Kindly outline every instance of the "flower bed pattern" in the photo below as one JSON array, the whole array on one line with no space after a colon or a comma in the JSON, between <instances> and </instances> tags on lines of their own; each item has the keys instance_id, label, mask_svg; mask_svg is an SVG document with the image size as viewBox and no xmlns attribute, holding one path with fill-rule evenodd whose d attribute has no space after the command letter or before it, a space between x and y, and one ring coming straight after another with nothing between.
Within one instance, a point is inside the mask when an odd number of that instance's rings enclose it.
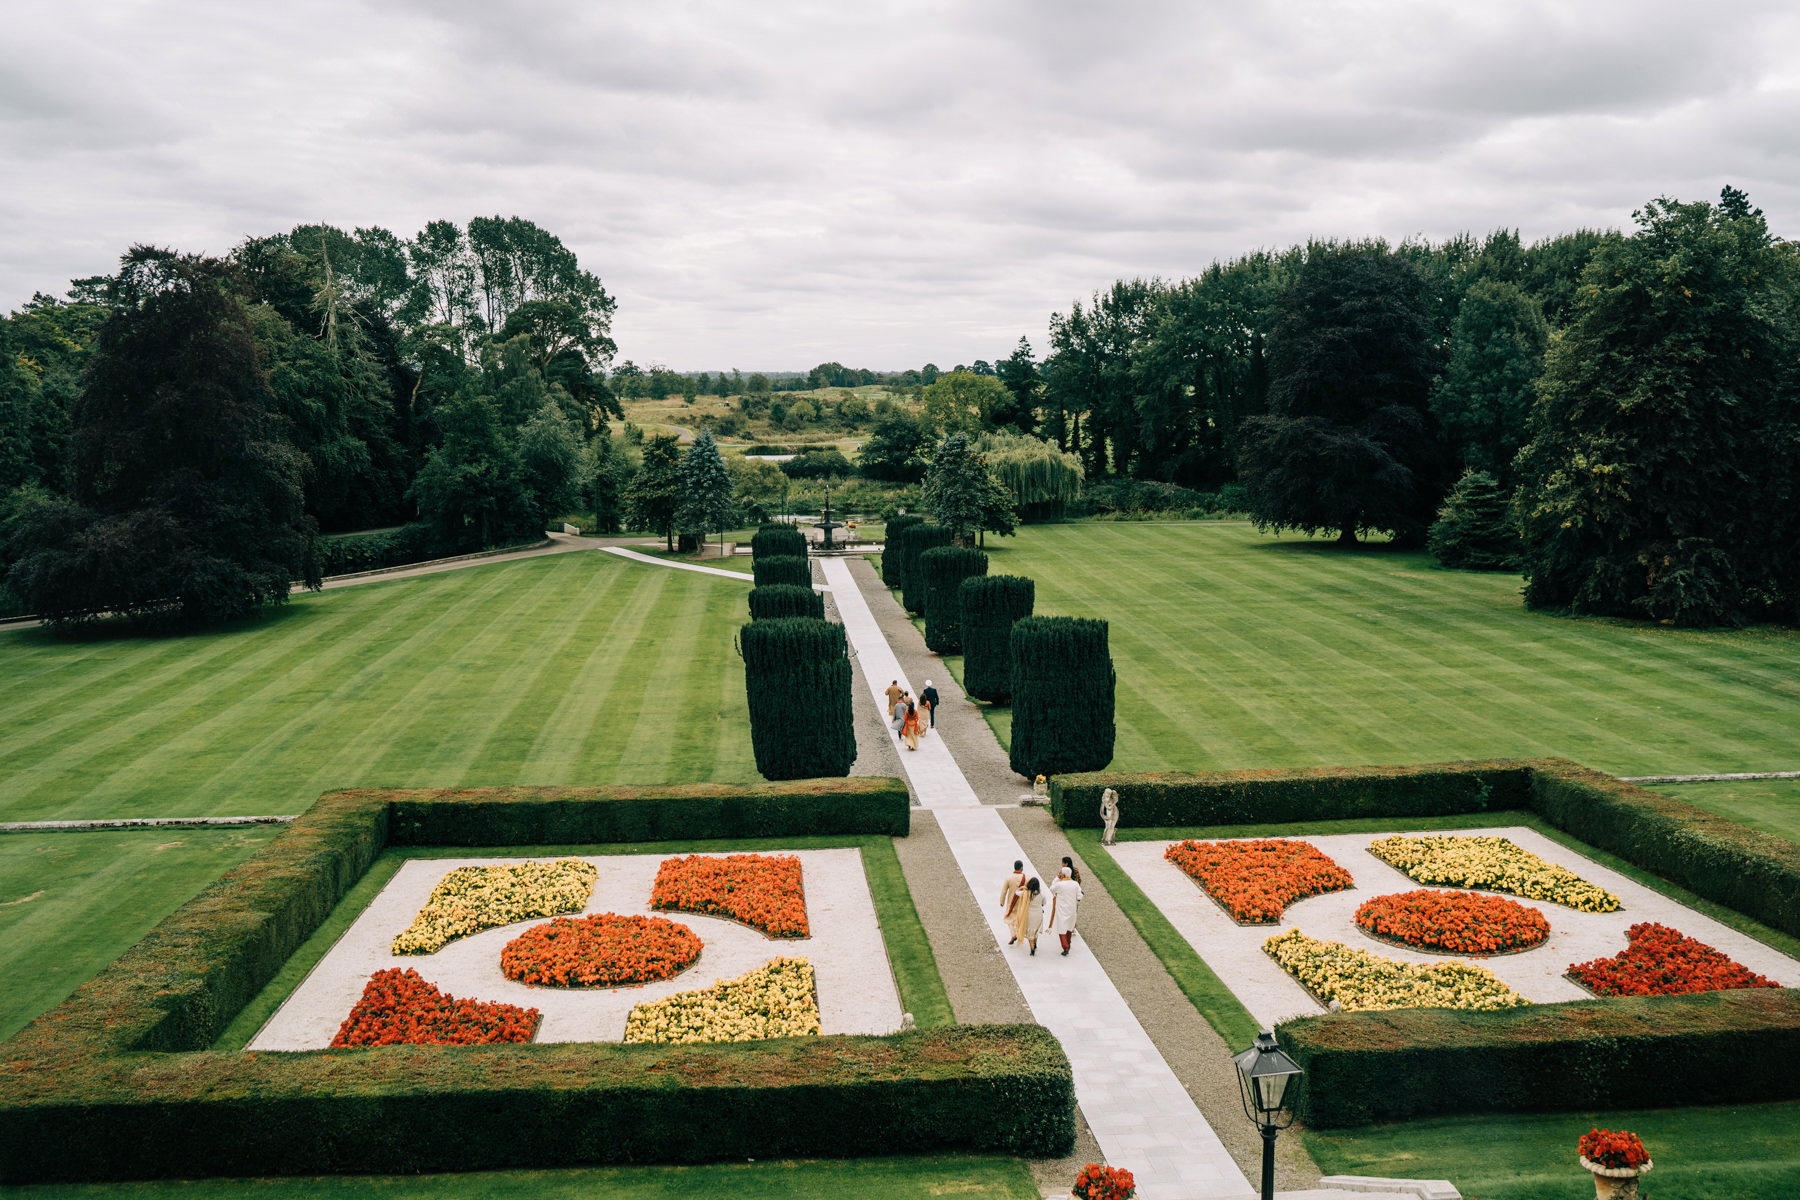
<instances>
[{"instance_id":1,"label":"flower bed pattern","mask_svg":"<svg viewBox=\"0 0 1800 1200\"><path fill-rule=\"evenodd\" d=\"M810 936L800 860L795 856L770 856L750 854L715 856L695 855L667 859L660 865L652 893L651 908L664 911L678 911L726 917L756 928L772 938L797 939Z\"/></svg>"},{"instance_id":2,"label":"flower bed pattern","mask_svg":"<svg viewBox=\"0 0 1800 1200\"><path fill-rule=\"evenodd\" d=\"M1570 966L1568 976L1599 996L1660 995L1752 988L1777 988L1782 985L1748 969L1716 949L1658 923L1638 923L1627 929L1628 947L1616 955Z\"/></svg>"},{"instance_id":3,"label":"flower bed pattern","mask_svg":"<svg viewBox=\"0 0 1800 1200\"><path fill-rule=\"evenodd\" d=\"M388 968L375 972L331 1043L332 1047L355 1047L403 1044L430 1045L460 1045L532 1041L541 1020L539 1010L502 1003L460 1000L439 990L411 968Z\"/></svg>"},{"instance_id":4,"label":"flower bed pattern","mask_svg":"<svg viewBox=\"0 0 1800 1200\"><path fill-rule=\"evenodd\" d=\"M1485 967L1470 963L1410 964L1387 959L1336 942L1313 939L1296 930L1266 939L1263 949L1321 1002L1336 1000L1347 1010L1383 1010L1425 1007L1489 1010L1524 1006L1531 1002L1514 992Z\"/></svg>"},{"instance_id":5,"label":"flower bed pattern","mask_svg":"<svg viewBox=\"0 0 1800 1200\"><path fill-rule=\"evenodd\" d=\"M580 911L587 902L599 872L593 864L570 858L552 862L460 867L441 879L409 927L395 938L390 948L393 954L431 954L456 938L527 919Z\"/></svg>"},{"instance_id":6,"label":"flower bed pattern","mask_svg":"<svg viewBox=\"0 0 1800 1200\"><path fill-rule=\"evenodd\" d=\"M701 954L702 942L688 927L663 918L605 913L578 918L561 917L531 928L507 944L501 955L502 971L507 977L533 986L592 987L638 986L673 976L693 964Z\"/></svg>"},{"instance_id":7,"label":"flower bed pattern","mask_svg":"<svg viewBox=\"0 0 1800 1200\"><path fill-rule=\"evenodd\" d=\"M1549 863L1501 836L1448 836L1416 837L1394 836L1372 842L1370 852L1420 883L1503 892L1556 903L1585 912L1612 912L1621 907L1617 896L1585 881L1564 867Z\"/></svg>"},{"instance_id":8,"label":"flower bed pattern","mask_svg":"<svg viewBox=\"0 0 1800 1200\"><path fill-rule=\"evenodd\" d=\"M800 1036L817 1036L822 1032L813 969L806 958L779 958L737 978L721 981L705 989L679 993L664 999L634 1006L627 1019L624 1042L677 1043L741 1041Z\"/></svg>"},{"instance_id":9,"label":"flower bed pattern","mask_svg":"<svg viewBox=\"0 0 1800 1200\"><path fill-rule=\"evenodd\" d=\"M1355 924L1370 935L1424 950L1473 955L1499 954L1529 949L1543 943L1551 933L1548 921L1537 910L1504 898L1463 892L1422 889L1377 897L1361 905L1355 913Z\"/></svg>"},{"instance_id":10,"label":"flower bed pattern","mask_svg":"<svg viewBox=\"0 0 1800 1200\"><path fill-rule=\"evenodd\" d=\"M1271 924L1279 922L1286 907L1299 899L1353 887L1351 875L1310 843L1283 839L1258 839L1220 842L1183 841L1169 846L1163 856L1197 881L1204 890L1240 923Z\"/></svg>"}]
</instances>

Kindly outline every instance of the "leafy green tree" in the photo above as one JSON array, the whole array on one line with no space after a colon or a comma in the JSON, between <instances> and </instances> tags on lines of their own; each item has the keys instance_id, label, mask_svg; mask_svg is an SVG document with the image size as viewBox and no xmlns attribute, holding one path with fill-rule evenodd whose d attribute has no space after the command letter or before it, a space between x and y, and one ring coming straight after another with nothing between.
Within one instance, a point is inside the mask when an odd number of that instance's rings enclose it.
<instances>
[{"instance_id":1,"label":"leafy green tree","mask_svg":"<svg viewBox=\"0 0 1800 1200\"><path fill-rule=\"evenodd\" d=\"M1269 414L1250 420L1239 466L1258 527L1338 532L1340 545L1356 545L1358 530L1385 530L1404 543L1421 544L1444 487L1444 456L1426 405L1438 357L1423 274L1413 264L1381 244L1310 246L1306 263L1281 299L1271 344Z\"/></svg>"},{"instance_id":2,"label":"leafy green tree","mask_svg":"<svg viewBox=\"0 0 1800 1200\"><path fill-rule=\"evenodd\" d=\"M922 480L929 464L927 456L933 434L928 426L904 410L898 409L876 423L870 437L864 441L859 454L858 469L866 478L901 483L914 483Z\"/></svg>"},{"instance_id":3,"label":"leafy green tree","mask_svg":"<svg viewBox=\"0 0 1800 1200\"><path fill-rule=\"evenodd\" d=\"M80 380L109 309L97 304L66 304L38 293L19 311L0 321L0 495L26 484L41 484L54 491L65 490L71 411L80 390Z\"/></svg>"},{"instance_id":4,"label":"leafy green tree","mask_svg":"<svg viewBox=\"0 0 1800 1200\"><path fill-rule=\"evenodd\" d=\"M625 494L625 506L629 525L664 535L669 550L673 550L677 508L681 499L680 463L681 453L677 438L671 435L654 435L644 439L642 463Z\"/></svg>"},{"instance_id":5,"label":"leafy green tree","mask_svg":"<svg viewBox=\"0 0 1800 1200\"><path fill-rule=\"evenodd\" d=\"M634 474L629 462L615 447L610 436L603 432L582 447L579 476L582 481L587 502L595 518L594 533L605 535L620 533L625 515L625 494Z\"/></svg>"},{"instance_id":6,"label":"leafy green tree","mask_svg":"<svg viewBox=\"0 0 1800 1200\"><path fill-rule=\"evenodd\" d=\"M1010 403L996 405L989 411L993 427L1028 435L1035 430L1037 423L1037 407L1042 381L1028 338L1022 336L1012 354L998 363L995 369L996 375L1011 397Z\"/></svg>"},{"instance_id":7,"label":"leafy green tree","mask_svg":"<svg viewBox=\"0 0 1800 1200\"><path fill-rule=\"evenodd\" d=\"M1800 277L1792 247L1771 237L1761 213L1729 187L1717 206L1656 199L1637 214L1638 232L1601 243L1588 262L1570 323L1550 348L1519 470L1527 602L1532 608L1652 619L1684 625L1735 624L1755 619L1795 620L1800 584L1800 418L1795 386L1796 308Z\"/></svg>"},{"instance_id":8,"label":"leafy green tree","mask_svg":"<svg viewBox=\"0 0 1800 1200\"><path fill-rule=\"evenodd\" d=\"M695 535L702 540L710 533L725 531L736 518L732 497L733 483L710 432L702 431L679 461L679 500L674 522L679 531Z\"/></svg>"},{"instance_id":9,"label":"leafy green tree","mask_svg":"<svg viewBox=\"0 0 1800 1200\"><path fill-rule=\"evenodd\" d=\"M1523 442L1550 333L1536 302L1512 283L1484 280L1473 285L1463 298L1452 332L1449 364L1432 396L1431 407L1469 470L1488 473L1503 483L1510 482L1512 462Z\"/></svg>"},{"instance_id":10,"label":"leafy green tree","mask_svg":"<svg viewBox=\"0 0 1800 1200\"><path fill-rule=\"evenodd\" d=\"M984 435L977 444L992 474L1014 498L1019 515L1026 520L1054 519L1063 515L1068 505L1080 497L1083 481L1083 469L1078 456L1058 450L1053 443L1033 437L1001 432Z\"/></svg>"},{"instance_id":11,"label":"leafy green tree","mask_svg":"<svg viewBox=\"0 0 1800 1200\"><path fill-rule=\"evenodd\" d=\"M434 416L443 436L440 444L431 450L408 492L422 519L433 525L446 548L465 549L509 543L542 532L533 497L526 488L520 458L491 397L466 390L440 406Z\"/></svg>"},{"instance_id":12,"label":"leafy green tree","mask_svg":"<svg viewBox=\"0 0 1800 1200\"><path fill-rule=\"evenodd\" d=\"M1518 529L1510 517L1510 497L1491 473L1467 471L1449 494L1428 534L1428 548L1441 565L1454 569L1477 570L1517 570L1521 545Z\"/></svg>"},{"instance_id":13,"label":"leafy green tree","mask_svg":"<svg viewBox=\"0 0 1800 1200\"><path fill-rule=\"evenodd\" d=\"M842 453L834 449L807 451L779 465L782 473L793 479L818 479L832 477L846 478L854 473L852 466Z\"/></svg>"},{"instance_id":14,"label":"leafy green tree","mask_svg":"<svg viewBox=\"0 0 1800 1200\"><path fill-rule=\"evenodd\" d=\"M522 483L532 512L540 528L547 528L550 521L574 508L582 494L582 442L566 415L553 403L547 400L536 415L519 429L517 443Z\"/></svg>"},{"instance_id":15,"label":"leafy green tree","mask_svg":"<svg viewBox=\"0 0 1800 1200\"><path fill-rule=\"evenodd\" d=\"M231 266L223 261L136 246L124 258L112 293L117 308L102 327L71 417L71 495L42 494L16 521L7 586L30 608L62 627L89 621L109 612L146 620L219 620L285 602L293 579L320 585L315 524L305 515L301 457L285 440L248 317L236 296Z\"/></svg>"},{"instance_id":16,"label":"leafy green tree","mask_svg":"<svg viewBox=\"0 0 1800 1200\"><path fill-rule=\"evenodd\" d=\"M975 434L991 426L990 415L997 407L1010 411L1013 401L1011 395L995 376L979 375L967 370L957 370L939 376L924 392L924 409L927 416L937 426L950 433Z\"/></svg>"},{"instance_id":17,"label":"leafy green tree","mask_svg":"<svg viewBox=\"0 0 1800 1200\"><path fill-rule=\"evenodd\" d=\"M983 455L977 452L966 435L954 432L940 444L924 481L923 497L926 510L937 524L950 531L958 546L970 546L984 530L1010 535L1017 527L1017 518L1012 493L993 476Z\"/></svg>"}]
</instances>

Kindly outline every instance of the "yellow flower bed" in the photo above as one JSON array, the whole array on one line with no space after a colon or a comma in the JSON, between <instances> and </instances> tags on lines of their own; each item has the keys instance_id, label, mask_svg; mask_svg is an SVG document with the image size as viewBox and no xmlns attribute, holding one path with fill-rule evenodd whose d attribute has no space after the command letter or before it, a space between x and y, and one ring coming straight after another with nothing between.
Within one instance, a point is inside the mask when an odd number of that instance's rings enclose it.
<instances>
[{"instance_id":1,"label":"yellow flower bed","mask_svg":"<svg viewBox=\"0 0 1800 1200\"><path fill-rule=\"evenodd\" d=\"M434 890L409 927L395 938L390 948L393 954L431 954L452 940L484 930L534 918L579 912L585 907L599 872L593 864L575 859L561 859L553 862L461 867L449 872Z\"/></svg>"},{"instance_id":2,"label":"yellow flower bed","mask_svg":"<svg viewBox=\"0 0 1800 1200\"><path fill-rule=\"evenodd\" d=\"M778 958L744 975L701 989L634 1006L628 1016L624 1039L626 1043L681 1043L738 1041L797 1036L816 1036L822 1033L813 970L807 958Z\"/></svg>"},{"instance_id":3,"label":"yellow flower bed","mask_svg":"<svg viewBox=\"0 0 1800 1200\"><path fill-rule=\"evenodd\" d=\"M1456 836L1410 837L1397 835L1376 841L1368 847L1373 854L1423 884L1502 892L1555 903L1586 912L1613 912L1621 907L1617 896L1586 881L1564 867L1549 862L1499 836Z\"/></svg>"},{"instance_id":4,"label":"yellow flower bed","mask_svg":"<svg viewBox=\"0 0 1800 1200\"><path fill-rule=\"evenodd\" d=\"M1484 967L1472 963L1452 962L1421 965L1390 960L1337 942L1314 939L1296 930L1267 939L1263 947L1285 970L1322 1001L1336 1000L1348 1011L1428 1007L1487 1010L1524 1006L1530 1003Z\"/></svg>"}]
</instances>

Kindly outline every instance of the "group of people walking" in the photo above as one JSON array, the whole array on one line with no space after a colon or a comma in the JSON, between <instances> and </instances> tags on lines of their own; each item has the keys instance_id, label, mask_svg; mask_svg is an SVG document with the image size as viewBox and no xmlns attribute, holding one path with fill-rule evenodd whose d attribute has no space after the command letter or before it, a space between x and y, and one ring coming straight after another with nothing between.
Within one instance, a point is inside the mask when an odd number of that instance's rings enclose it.
<instances>
[{"instance_id":1,"label":"group of people walking","mask_svg":"<svg viewBox=\"0 0 1800 1200\"><path fill-rule=\"evenodd\" d=\"M917 750L920 737L935 727L935 712L938 701L938 694L929 678L916 701L895 679L885 691L893 727L909 750Z\"/></svg>"},{"instance_id":2,"label":"group of people walking","mask_svg":"<svg viewBox=\"0 0 1800 1200\"><path fill-rule=\"evenodd\" d=\"M1069 856L1064 856L1057 879L1046 889L1036 877L1027 877L1022 860L1015 862L1003 885L1000 901L1004 917L1012 934L1009 945L1025 942L1031 955L1035 955L1039 936L1046 928L1059 939L1063 957L1070 953L1082 892L1079 872Z\"/></svg>"}]
</instances>

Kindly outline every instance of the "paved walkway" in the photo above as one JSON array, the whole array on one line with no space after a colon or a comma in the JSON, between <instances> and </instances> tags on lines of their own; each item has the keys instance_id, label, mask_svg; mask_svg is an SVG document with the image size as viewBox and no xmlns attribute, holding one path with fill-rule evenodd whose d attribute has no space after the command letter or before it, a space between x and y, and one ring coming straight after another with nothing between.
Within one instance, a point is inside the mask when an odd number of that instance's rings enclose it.
<instances>
[{"instance_id":1,"label":"paved walkway","mask_svg":"<svg viewBox=\"0 0 1800 1200\"><path fill-rule=\"evenodd\" d=\"M1021 947L1009 947L998 905L999 885L1014 860L1026 860L1028 871L1043 879L1055 876L1033 865L995 809L981 804L940 736L927 736L917 751L900 750L901 762L923 807L932 809L960 869L1036 1020L1057 1035L1072 1063L1078 1104L1109 1162L1132 1169L1142 1200L1206 1200L1248 1197L1255 1192L1157 1050L1120 993L1078 936L1067 960L1058 955L1054 938L1044 936L1037 956L1027 956ZM911 688L844 561L826 558L820 563L877 709L884 703L880 679L898 679Z\"/></svg>"}]
</instances>

